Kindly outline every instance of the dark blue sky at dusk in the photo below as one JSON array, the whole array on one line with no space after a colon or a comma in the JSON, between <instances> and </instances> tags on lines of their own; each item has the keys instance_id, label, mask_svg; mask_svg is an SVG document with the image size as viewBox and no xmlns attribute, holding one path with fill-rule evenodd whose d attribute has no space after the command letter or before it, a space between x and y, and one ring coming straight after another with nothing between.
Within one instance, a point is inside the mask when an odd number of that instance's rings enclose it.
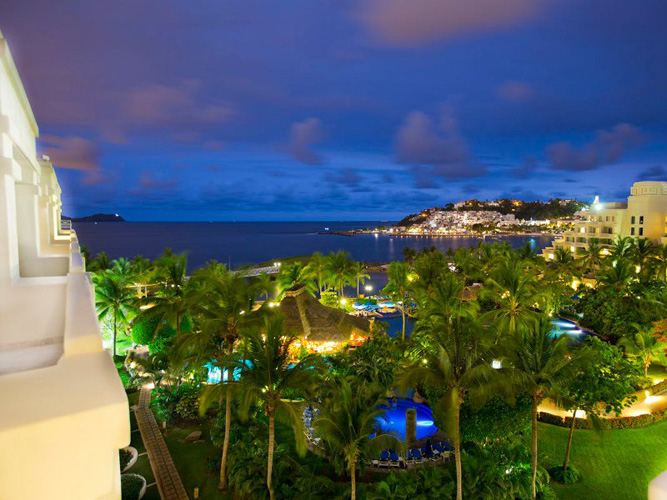
<instances>
[{"instance_id":1,"label":"dark blue sky at dusk","mask_svg":"<svg viewBox=\"0 0 667 500\"><path fill-rule=\"evenodd\" d=\"M64 192L64 213L80 216L96 212L117 212L131 220L393 220L423 208L471 198L515 197L528 200L553 197L623 199L635 180L667 180L667 3L663 0L446 0L142 1L3 0L0 4L0 27L8 41L40 127L40 151L52 157Z\"/></svg>"}]
</instances>

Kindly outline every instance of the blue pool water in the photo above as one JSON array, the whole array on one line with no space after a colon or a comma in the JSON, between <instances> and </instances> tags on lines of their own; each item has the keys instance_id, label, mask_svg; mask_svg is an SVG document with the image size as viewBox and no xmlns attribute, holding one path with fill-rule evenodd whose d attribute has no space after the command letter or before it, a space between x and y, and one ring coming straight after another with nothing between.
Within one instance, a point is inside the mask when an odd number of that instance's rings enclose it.
<instances>
[{"instance_id":1,"label":"blue pool water","mask_svg":"<svg viewBox=\"0 0 667 500\"><path fill-rule=\"evenodd\" d=\"M390 400L387 406L388 408L384 415L378 419L379 426L385 433L393 433L400 441L405 441L406 435L406 419L405 414L408 409L412 408L416 409L417 415L417 439L422 439L435 434L438 430L434 423L431 409L426 405L414 403L413 401L401 399L397 400L395 408L392 408L392 404Z\"/></svg>"},{"instance_id":2,"label":"blue pool water","mask_svg":"<svg viewBox=\"0 0 667 500\"><path fill-rule=\"evenodd\" d=\"M583 341L585 337L592 335L592 332L578 327L574 322L561 318L555 318L551 320L553 327L551 334L553 338L558 338L565 335L577 343Z\"/></svg>"}]
</instances>

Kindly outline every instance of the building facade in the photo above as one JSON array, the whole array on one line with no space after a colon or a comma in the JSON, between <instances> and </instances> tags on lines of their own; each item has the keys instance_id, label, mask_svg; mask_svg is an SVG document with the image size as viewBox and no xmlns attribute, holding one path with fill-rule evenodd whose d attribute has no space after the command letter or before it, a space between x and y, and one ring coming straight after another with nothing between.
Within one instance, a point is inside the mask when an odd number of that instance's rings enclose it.
<instances>
[{"instance_id":1,"label":"building facade","mask_svg":"<svg viewBox=\"0 0 667 500\"><path fill-rule=\"evenodd\" d=\"M120 499L119 448L129 445L130 431L127 399L111 357L103 348L95 307L93 286L80 250L75 232L61 222L61 193L50 159L36 155L38 128L6 41L0 32L0 396L0 499Z\"/></svg>"},{"instance_id":2,"label":"building facade","mask_svg":"<svg viewBox=\"0 0 667 500\"><path fill-rule=\"evenodd\" d=\"M555 250L559 248L563 248L577 255L587 248L592 240L596 240L603 248L603 252L619 237L647 238L655 244L667 244L667 182L646 181L636 183L632 186L630 195L627 202L609 202L601 203L596 201L584 214L584 220L576 221L574 230L565 232L561 237L553 241L551 246L544 249L543 254L547 259L553 259Z\"/></svg>"}]
</instances>

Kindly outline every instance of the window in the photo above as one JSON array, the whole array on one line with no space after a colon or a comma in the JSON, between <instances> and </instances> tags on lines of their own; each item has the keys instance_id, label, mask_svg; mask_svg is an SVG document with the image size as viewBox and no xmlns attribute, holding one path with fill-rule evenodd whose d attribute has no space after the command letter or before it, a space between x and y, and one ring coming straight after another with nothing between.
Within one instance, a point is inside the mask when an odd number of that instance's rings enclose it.
<instances>
[{"instance_id":1,"label":"window","mask_svg":"<svg viewBox=\"0 0 667 500\"><path fill-rule=\"evenodd\" d=\"M632 216L631 219L631 224L635 224L635 216Z\"/></svg>"},{"instance_id":2,"label":"window","mask_svg":"<svg viewBox=\"0 0 667 500\"><path fill-rule=\"evenodd\" d=\"M644 216L640 216L639 219L639 224L643 224L644 220Z\"/></svg>"},{"instance_id":3,"label":"window","mask_svg":"<svg viewBox=\"0 0 667 500\"><path fill-rule=\"evenodd\" d=\"M606 216L605 219L606 222L609 222L609 216Z\"/></svg>"},{"instance_id":4,"label":"window","mask_svg":"<svg viewBox=\"0 0 667 500\"><path fill-rule=\"evenodd\" d=\"M639 228L639 236L643 236L643 228Z\"/></svg>"},{"instance_id":5,"label":"window","mask_svg":"<svg viewBox=\"0 0 667 500\"><path fill-rule=\"evenodd\" d=\"M634 236L635 234L635 229L633 226L631 229L630 235L631 233L631 236Z\"/></svg>"}]
</instances>

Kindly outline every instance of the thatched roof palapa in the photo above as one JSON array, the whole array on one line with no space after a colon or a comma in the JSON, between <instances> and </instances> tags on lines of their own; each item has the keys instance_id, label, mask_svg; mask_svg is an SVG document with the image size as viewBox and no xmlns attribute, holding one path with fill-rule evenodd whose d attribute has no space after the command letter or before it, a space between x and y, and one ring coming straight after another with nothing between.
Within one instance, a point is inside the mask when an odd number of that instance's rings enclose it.
<instances>
[{"instance_id":1,"label":"thatched roof palapa","mask_svg":"<svg viewBox=\"0 0 667 500\"><path fill-rule=\"evenodd\" d=\"M309 342L334 342L341 343L349 341L350 336L354 333L360 336L366 336L370 334L371 324L368 320L347 314L341 310L323 305L307 291L303 285L296 285L286 291L283 299L280 303L280 311L286 316L286 325L299 337Z\"/></svg>"}]
</instances>

